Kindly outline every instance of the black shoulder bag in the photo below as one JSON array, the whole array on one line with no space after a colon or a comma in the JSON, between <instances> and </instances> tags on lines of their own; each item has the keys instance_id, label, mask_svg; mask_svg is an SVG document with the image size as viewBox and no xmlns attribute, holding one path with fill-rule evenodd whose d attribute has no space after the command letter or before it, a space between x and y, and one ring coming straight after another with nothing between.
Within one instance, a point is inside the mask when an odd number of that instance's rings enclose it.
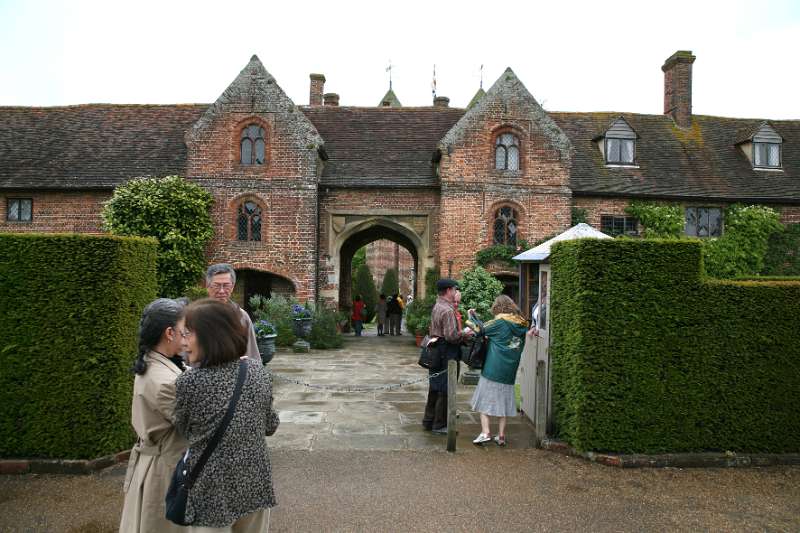
<instances>
[{"instance_id":1,"label":"black shoulder bag","mask_svg":"<svg viewBox=\"0 0 800 533\"><path fill-rule=\"evenodd\" d=\"M442 351L439 345L440 339L435 342L429 342L430 338L426 336L421 343L420 358L419 356L418 364L422 367L432 371L437 371L441 369L443 360L442 355Z\"/></svg>"},{"instance_id":2,"label":"black shoulder bag","mask_svg":"<svg viewBox=\"0 0 800 533\"><path fill-rule=\"evenodd\" d=\"M485 361L489 340L485 333L484 324L473 314L472 319L480 327L481 333L477 335L472 339L472 343L469 349L465 362L471 369L482 369Z\"/></svg>"},{"instance_id":3,"label":"black shoulder bag","mask_svg":"<svg viewBox=\"0 0 800 533\"><path fill-rule=\"evenodd\" d=\"M184 456L179 461L175 468L165 499L166 509L166 518L176 524L184 526L191 525L185 518L189 491L197 479L205 464L219 443L232 418L241 393L247 372L248 360L240 360L238 376L235 388L226 413L199 459L194 469L188 474Z\"/></svg>"}]
</instances>

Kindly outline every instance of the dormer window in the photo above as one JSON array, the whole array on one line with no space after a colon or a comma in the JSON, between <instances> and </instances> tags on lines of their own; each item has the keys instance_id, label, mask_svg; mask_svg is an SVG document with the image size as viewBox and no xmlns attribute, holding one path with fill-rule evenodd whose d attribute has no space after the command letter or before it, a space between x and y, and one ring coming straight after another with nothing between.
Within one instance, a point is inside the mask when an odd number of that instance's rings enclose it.
<instances>
[{"instance_id":1,"label":"dormer window","mask_svg":"<svg viewBox=\"0 0 800 533\"><path fill-rule=\"evenodd\" d=\"M519 170L519 140L517 136L511 133L502 133L496 137L495 158L495 169L500 170L508 170L515 171Z\"/></svg>"},{"instance_id":2,"label":"dormer window","mask_svg":"<svg viewBox=\"0 0 800 533\"><path fill-rule=\"evenodd\" d=\"M241 151L240 163L243 165L261 165L265 163L265 129L257 124L250 124L242 130L241 141Z\"/></svg>"},{"instance_id":3,"label":"dormer window","mask_svg":"<svg viewBox=\"0 0 800 533\"><path fill-rule=\"evenodd\" d=\"M742 141L741 148L751 161L753 168L758 169L781 169L782 163L782 148L783 138L767 122L763 122L758 128L752 136Z\"/></svg>"},{"instance_id":4,"label":"dormer window","mask_svg":"<svg viewBox=\"0 0 800 533\"><path fill-rule=\"evenodd\" d=\"M635 161L635 142L637 135L627 122L620 116L611 126L606 132L604 137L605 157L606 164L613 165L633 165Z\"/></svg>"}]
</instances>

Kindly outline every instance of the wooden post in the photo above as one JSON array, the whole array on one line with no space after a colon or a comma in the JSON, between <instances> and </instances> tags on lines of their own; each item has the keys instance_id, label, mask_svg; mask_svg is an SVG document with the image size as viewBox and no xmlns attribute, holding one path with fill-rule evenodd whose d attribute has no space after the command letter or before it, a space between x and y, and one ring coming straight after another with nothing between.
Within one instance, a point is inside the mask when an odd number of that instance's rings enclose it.
<instances>
[{"instance_id":1,"label":"wooden post","mask_svg":"<svg viewBox=\"0 0 800 533\"><path fill-rule=\"evenodd\" d=\"M547 398L545 365L545 361L537 361L536 370L536 402L535 425L535 446L540 449L542 442L546 436L546 427L547 423L546 416L547 411L546 398Z\"/></svg>"},{"instance_id":2,"label":"wooden post","mask_svg":"<svg viewBox=\"0 0 800 533\"><path fill-rule=\"evenodd\" d=\"M448 362L448 371L447 375L448 385L448 412L447 452L456 452L457 416L457 398L456 394L457 390L457 361L451 358Z\"/></svg>"}]
</instances>

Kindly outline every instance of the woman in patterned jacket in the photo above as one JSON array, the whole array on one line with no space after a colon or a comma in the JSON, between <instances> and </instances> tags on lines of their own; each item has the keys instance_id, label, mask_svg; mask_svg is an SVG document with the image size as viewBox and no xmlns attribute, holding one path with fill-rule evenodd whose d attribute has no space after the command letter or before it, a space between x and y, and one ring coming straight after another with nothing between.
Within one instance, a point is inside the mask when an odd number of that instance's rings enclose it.
<instances>
[{"instance_id":1,"label":"woman in patterned jacket","mask_svg":"<svg viewBox=\"0 0 800 533\"><path fill-rule=\"evenodd\" d=\"M248 369L241 395L228 428L189 492L186 515L193 531L206 531L212 527L216 531L257 532L268 531L269 509L276 504L272 485L270 460L264 436L274 434L280 421L272 408L271 377L261 365L248 360ZM176 427L189 441L188 468L193 468L224 416L232 396L237 378L240 359L247 349L247 336L233 307L211 299L202 299L187 306L185 314L184 348L192 367L177 379Z\"/></svg>"}]
</instances>

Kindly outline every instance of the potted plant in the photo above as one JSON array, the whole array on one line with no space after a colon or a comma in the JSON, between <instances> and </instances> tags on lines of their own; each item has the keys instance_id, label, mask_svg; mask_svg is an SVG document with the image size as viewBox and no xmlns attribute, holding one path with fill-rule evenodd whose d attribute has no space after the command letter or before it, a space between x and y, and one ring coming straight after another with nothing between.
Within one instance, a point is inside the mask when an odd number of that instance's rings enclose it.
<instances>
[{"instance_id":1,"label":"potted plant","mask_svg":"<svg viewBox=\"0 0 800 533\"><path fill-rule=\"evenodd\" d=\"M294 321L294 331L296 336L303 338L307 338L311 330L312 324L313 313L308 305L307 301L305 306L296 303L292 305L292 317Z\"/></svg>"},{"instance_id":2,"label":"potted plant","mask_svg":"<svg viewBox=\"0 0 800 533\"><path fill-rule=\"evenodd\" d=\"M273 358L275 351L275 340L277 336L277 331L274 325L270 322L264 319L259 319L254 324L258 348L262 358L263 363L266 364Z\"/></svg>"}]
</instances>

